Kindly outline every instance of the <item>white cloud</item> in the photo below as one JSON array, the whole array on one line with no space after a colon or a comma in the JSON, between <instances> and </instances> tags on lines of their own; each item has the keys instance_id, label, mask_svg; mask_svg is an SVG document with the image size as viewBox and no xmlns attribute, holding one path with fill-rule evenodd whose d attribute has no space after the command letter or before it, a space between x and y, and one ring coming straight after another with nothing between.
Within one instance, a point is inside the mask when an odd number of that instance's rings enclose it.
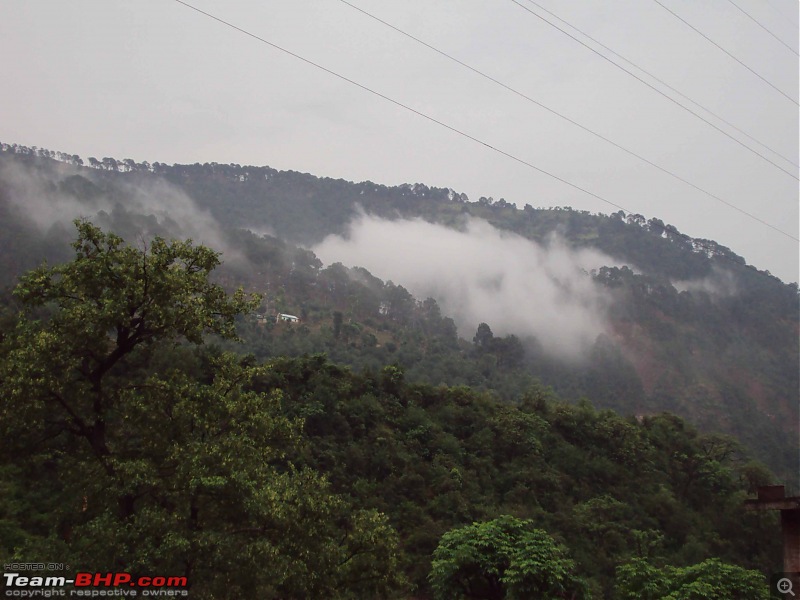
<instances>
[{"instance_id":1,"label":"white cloud","mask_svg":"<svg viewBox=\"0 0 800 600\"><path fill-rule=\"evenodd\" d=\"M606 328L605 312L610 299L602 288L595 284L587 271L617 262L595 250L572 250L554 235L543 246L512 233L500 231L481 219L467 219L461 231L417 219L390 221L363 214L351 223L347 236L329 236L312 250L326 263L341 262L350 266L363 266L377 276L402 285L419 298L434 297L445 312L456 320L462 336L469 337L480 322L487 322L495 334L515 334L521 337L535 336L548 351L561 357L572 358L580 356Z\"/></svg>"},{"instance_id":2,"label":"white cloud","mask_svg":"<svg viewBox=\"0 0 800 600\"><path fill-rule=\"evenodd\" d=\"M672 284L678 292L704 292L712 296L730 296L735 294L737 290L737 286L734 276L731 272L715 268L711 275L700 279L672 281Z\"/></svg>"},{"instance_id":3,"label":"white cloud","mask_svg":"<svg viewBox=\"0 0 800 600\"><path fill-rule=\"evenodd\" d=\"M144 183L117 183L110 194L100 193L92 197L82 194L75 195L57 188L54 183L62 182L72 175L81 175L90 179L92 174L63 164L42 171L8 163L0 168L0 180L4 184L9 200L44 233L55 224L69 226L74 219L85 218L106 229L112 230L126 238L128 242L135 243L136 238L148 238L155 235L180 239L191 238L195 243L206 245L216 250L224 251L228 260L235 259L239 256L225 241L218 224L209 212L199 208L187 194L175 186L163 180L148 181Z\"/></svg>"}]
</instances>

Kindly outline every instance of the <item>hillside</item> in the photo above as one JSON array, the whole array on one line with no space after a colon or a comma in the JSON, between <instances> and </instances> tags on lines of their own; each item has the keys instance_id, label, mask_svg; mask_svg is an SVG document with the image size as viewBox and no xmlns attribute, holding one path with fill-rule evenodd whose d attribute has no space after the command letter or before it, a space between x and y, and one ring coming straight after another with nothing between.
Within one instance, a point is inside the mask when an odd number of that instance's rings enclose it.
<instances>
[{"instance_id":1,"label":"hillside","mask_svg":"<svg viewBox=\"0 0 800 600\"><path fill-rule=\"evenodd\" d=\"M664 222L639 215L598 215L561 208L516 208L504 201L484 197L475 202L452 190L431 188L420 184L395 187L317 178L306 174L235 165L167 165L88 159L89 167L77 156L5 145L0 156L0 233L4 247L3 283L44 258L62 260L70 234L69 219L81 214L132 239L144 233L190 237L224 250L227 264L220 276L230 286L243 282L249 289L266 294L261 313L289 312L303 316L301 328L250 322L244 333L248 347L258 358L319 352L361 370L394 363L405 371L408 381L475 387L511 400L538 380L573 402L585 396L598 408L611 408L625 415L654 415L666 410L685 417L703 430L732 433L790 484L798 479L798 361L798 288L746 265L745 259L710 240L691 239ZM598 265L585 274L607 303L605 330L591 341L580 360L565 360L551 350L552 339L500 325L491 311L469 323L447 312L447 298L414 298L402 281L383 283L394 274L323 265L313 253L294 245L315 246L332 234L346 236L355 220L363 213L397 222L415 218L463 230L465 217L471 216L545 246L555 230L571 251L595 251L613 259L614 264ZM477 334L482 321L494 332L485 344ZM28 212L25 205L34 194L40 204Z\"/></svg>"},{"instance_id":2,"label":"hillside","mask_svg":"<svg viewBox=\"0 0 800 600\"><path fill-rule=\"evenodd\" d=\"M527 597L625 600L700 589L705 597L763 600L780 555L777 515L747 511L743 500L772 476L729 436L701 433L673 414L626 418L583 402L571 405L536 383L505 401L466 386L435 386L408 382L402 369L393 364L356 373L319 355L258 360L251 355L223 350L239 333L259 326L259 297L226 292L209 278L220 262L216 252L181 240L153 239L140 248L87 222L78 222L72 261L23 274L13 294L17 305L0 323L0 428L5 450L0 457L0 553L39 576L37 555L59 555L70 572L113 571L129 574L131 585L161 587L147 573L167 573L171 594L204 598L461 598L466 585L474 598L501 598L507 586L524 586ZM477 356L507 351L512 338L492 338L484 325L476 333ZM312 336L291 324L275 324L287 338ZM337 318L332 334L335 347L347 330ZM502 558L509 552L520 554L510 566ZM448 325L431 314L422 323ZM467 563L450 576L452 560ZM8 588L26 587L27 577Z\"/></svg>"}]
</instances>

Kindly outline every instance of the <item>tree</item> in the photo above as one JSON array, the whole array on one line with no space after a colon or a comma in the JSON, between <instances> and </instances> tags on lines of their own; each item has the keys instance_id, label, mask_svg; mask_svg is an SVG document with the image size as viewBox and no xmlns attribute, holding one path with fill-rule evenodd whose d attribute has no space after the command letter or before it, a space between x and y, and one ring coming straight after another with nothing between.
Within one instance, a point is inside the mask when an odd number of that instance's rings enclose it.
<instances>
[{"instance_id":1,"label":"tree","mask_svg":"<svg viewBox=\"0 0 800 600\"><path fill-rule=\"evenodd\" d=\"M395 568L396 536L383 515L373 510L355 510L342 498L331 493L326 481L313 471L295 468L288 458L301 445L301 423L281 415L282 392L256 393L250 382L267 371L245 359L218 351L197 349L207 332L233 339L236 314L253 309L259 300L238 292L231 297L208 279L220 256L207 248L155 238L145 251L125 245L120 238L79 221L75 261L55 268L42 267L23 277L14 294L27 306L0 347L0 431L16 459L0 466L0 488L9 495L0 508L12 512L13 536L5 555L24 561L55 554L79 568L186 576L196 597L326 597L337 598L384 595L399 582ZM36 483L23 488L14 484L14 476L24 469Z\"/></svg>"},{"instance_id":2,"label":"tree","mask_svg":"<svg viewBox=\"0 0 800 600\"><path fill-rule=\"evenodd\" d=\"M663 568L657 568L644 559L639 558L617 568L616 597L620 600L728 600L732 598L739 600L767 600L771 595L762 573L723 563L718 559L709 559L701 563L682 568L667 566Z\"/></svg>"},{"instance_id":3,"label":"tree","mask_svg":"<svg viewBox=\"0 0 800 600\"><path fill-rule=\"evenodd\" d=\"M343 320L343 315L341 311L333 311L333 332L334 338L338 339L341 333L342 326Z\"/></svg>"},{"instance_id":4,"label":"tree","mask_svg":"<svg viewBox=\"0 0 800 600\"><path fill-rule=\"evenodd\" d=\"M113 475L115 469L107 436L107 424L129 383L118 377L133 358L146 359L157 344L178 342L181 338L200 345L204 333L209 332L230 338L234 337L234 317L253 305L254 299L247 299L240 290L231 300L222 288L208 281L209 274L219 263L219 255L208 248L191 246L191 242L167 242L156 237L147 252L125 245L119 236L105 234L88 222L75 222L80 236L73 246L77 255L72 263L53 268L41 267L22 277L14 293L28 308L20 320L4 365L4 386L8 403L21 411L21 416L35 422L45 415L51 433L67 432L86 441L94 456L107 474ZM54 310L45 321L33 319L30 311L36 306Z\"/></svg>"},{"instance_id":5,"label":"tree","mask_svg":"<svg viewBox=\"0 0 800 600\"><path fill-rule=\"evenodd\" d=\"M555 542L545 531L535 528L533 521L503 516L489 522L477 523L449 531L443 535L433 557L432 568L429 578L437 599L446 600L463 598L498 599L551 598L588 598L585 583L573 575L575 564L567 555L566 550Z\"/></svg>"},{"instance_id":6,"label":"tree","mask_svg":"<svg viewBox=\"0 0 800 600\"><path fill-rule=\"evenodd\" d=\"M412 295L402 286L392 284L391 282L387 282L384 289L384 298L388 308L387 314L390 319L404 324L409 322L413 315L416 306L416 302Z\"/></svg>"},{"instance_id":7,"label":"tree","mask_svg":"<svg viewBox=\"0 0 800 600\"><path fill-rule=\"evenodd\" d=\"M501 338L495 338L491 340L490 345L492 351L497 356L498 366L509 368L516 368L522 365L525 355L524 347L518 337L512 334Z\"/></svg>"},{"instance_id":8,"label":"tree","mask_svg":"<svg viewBox=\"0 0 800 600\"><path fill-rule=\"evenodd\" d=\"M478 347L483 349L488 350L494 337L493 333L489 325L485 323L480 323L477 329L476 334L473 339L473 343Z\"/></svg>"}]
</instances>

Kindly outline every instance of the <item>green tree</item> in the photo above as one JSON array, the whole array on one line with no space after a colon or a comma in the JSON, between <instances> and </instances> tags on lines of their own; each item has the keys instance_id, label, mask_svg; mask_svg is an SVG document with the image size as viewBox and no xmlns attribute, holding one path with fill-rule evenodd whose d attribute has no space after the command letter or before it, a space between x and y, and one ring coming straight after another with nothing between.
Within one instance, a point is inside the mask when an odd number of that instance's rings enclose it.
<instances>
[{"instance_id":1,"label":"green tree","mask_svg":"<svg viewBox=\"0 0 800 600\"><path fill-rule=\"evenodd\" d=\"M432 568L429 578L437 599L446 600L465 598L497 599L562 598L588 598L585 583L573 575L575 564L568 556L565 549L559 545L544 531L536 528L531 520L522 520L509 516L503 516L489 522L477 523L449 531L443 535L433 557Z\"/></svg>"},{"instance_id":2,"label":"green tree","mask_svg":"<svg viewBox=\"0 0 800 600\"><path fill-rule=\"evenodd\" d=\"M733 598L740 600L767 600L770 596L767 582L761 573L721 562L719 559L708 559L701 563L682 568L667 566L663 568L657 568L644 559L638 558L617 568L616 595L617 600L729 600Z\"/></svg>"},{"instance_id":3,"label":"green tree","mask_svg":"<svg viewBox=\"0 0 800 600\"><path fill-rule=\"evenodd\" d=\"M220 260L216 252L187 243L155 239L146 250L129 247L119 238L82 221L73 262L54 268L43 267L23 277L15 292L26 307L0 347L0 432L11 447L14 463L0 464L1 487L9 496L1 505L4 554L24 561L57 554L78 568L186 575L196 597L320 597L343 598L385 595L400 582L396 574L396 536L383 515L373 510L353 510L344 499L331 493L325 480L311 470L294 468L288 457L300 447L302 423L281 415L282 391L254 392L250 382L267 371L231 354L193 350L207 332L233 339L235 316L257 305L240 291L230 297L207 277ZM22 488L13 481L24 469L28 486Z\"/></svg>"},{"instance_id":4,"label":"green tree","mask_svg":"<svg viewBox=\"0 0 800 600\"><path fill-rule=\"evenodd\" d=\"M494 337L493 333L489 325L485 323L480 323L477 329L476 334L473 338L473 342L477 347L485 350L488 349Z\"/></svg>"},{"instance_id":5,"label":"green tree","mask_svg":"<svg viewBox=\"0 0 800 600\"><path fill-rule=\"evenodd\" d=\"M207 248L192 246L191 242L167 242L156 237L147 252L125 245L120 237L104 233L87 222L77 222L79 237L73 245L77 255L73 262L53 268L43 266L22 277L14 293L28 307L10 337L3 365L4 407L15 411L9 422L21 420L48 424L48 433L66 433L84 440L107 475L114 476L115 470L107 426L131 382L121 376L132 363L149 358L158 345L185 340L199 345L206 331L230 338L235 337L234 317L255 304L240 291L231 299L220 286L208 282L209 273L219 264L218 254ZM37 307L44 308L36 316L31 311ZM122 517L130 509L121 505Z\"/></svg>"}]
</instances>

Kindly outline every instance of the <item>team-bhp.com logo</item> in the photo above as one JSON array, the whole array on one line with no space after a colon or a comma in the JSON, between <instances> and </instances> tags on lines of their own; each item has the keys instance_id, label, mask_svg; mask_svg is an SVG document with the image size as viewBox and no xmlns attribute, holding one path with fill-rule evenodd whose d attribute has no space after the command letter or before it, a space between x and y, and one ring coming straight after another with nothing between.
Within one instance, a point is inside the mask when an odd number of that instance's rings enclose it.
<instances>
[{"instance_id":1,"label":"team-bhp.com logo","mask_svg":"<svg viewBox=\"0 0 800 600\"><path fill-rule=\"evenodd\" d=\"M122 597L153 597L188 596L187 577L157 576L135 576L122 572L78 572L72 579L61 576L37 576L6 571L3 575L4 580L5 596L23 598L79 596L86 597L105 597L109 596Z\"/></svg>"}]
</instances>

